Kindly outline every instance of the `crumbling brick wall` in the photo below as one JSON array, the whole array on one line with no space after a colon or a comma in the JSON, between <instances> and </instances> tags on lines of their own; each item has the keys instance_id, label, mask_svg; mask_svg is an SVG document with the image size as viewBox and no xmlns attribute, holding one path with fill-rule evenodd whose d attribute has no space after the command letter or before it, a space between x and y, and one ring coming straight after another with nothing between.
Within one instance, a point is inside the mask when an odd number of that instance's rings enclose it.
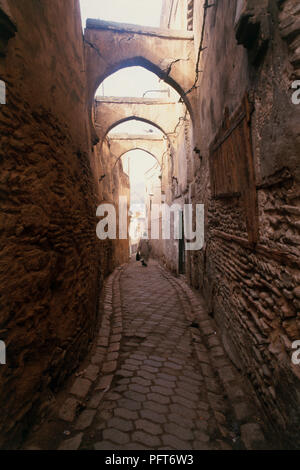
<instances>
[{"instance_id":1,"label":"crumbling brick wall","mask_svg":"<svg viewBox=\"0 0 300 470\"><path fill-rule=\"evenodd\" d=\"M248 93L254 109L251 118L251 138L249 143L252 148L255 177L254 185L247 187L247 192L255 192L257 200L257 219L252 226L258 223L258 239L256 244L249 243L249 228L247 222L249 207L241 195L214 199L212 192L212 173L208 163L212 156L211 150L202 143L202 153L206 157L199 172L208 175L197 181L194 202L206 202L206 245L200 260L195 258L197 274L192 281L203 289L211 309L223 332L223 339L233 359L244 371L253 385L260 403L274 428L283 432L286 439L295 444L300 435L295 431L299 426L299 367L292 364L292 342L300 338L299 311L299 251L300 237L297 219L299 215L299 166L296 162L300 151L299 136L295 122L300 111L291 103L291 67L287 47L279 35L277 2L267 2L263 24L269 26L269 37L264 29L264 39L269 39L260 55L237 45L235 41L235 1L229 9L225 1L219 1L215 7L216 11L208 13L204 45L208 47L200 67L203 71L199 94L199 104L203 118L201 136L210 145L223 124L225 111L232 115L242 103L244 92ZM223 145L237 145L229 136ZM259 16L254 21L262 21ZM231 173L226 178L235 176Z\"/></svg>"},{"instance_id":2,"label":"crumbling brick wall","mask_svg":"<svg viewBox=\"0 0 300 470\"><path fill-rule=\"evenodd\" d=\"M83 44L78 1L30 1L14 0L9 3L10 15L18 31L8 42L5 57L0 58L0 78L5 81L7 88L7 105L0 105L0 163L1 217L0 225L1 251L0 276L1 282L0 337L7 345L7 366L0 366L0 445L15 447L27 427L38 414L41 403L45 403L84 357L94 333L100 282L101 259L95 230L97 221L96 214L97 196L90 164L90 143L86 105Z\"/></svg>"},{"instance_id":3,"label":"crumbling brick wall","mask_svg":"<svg viewBox=\"0 0 300 470\"><path fill-rule=\"evenodd\" d=\"M216 318L223 335L224 344L236 365L242 369L252 384L258 401L274 429L281 434L281 441L295 446L299 444L299 427L300 367L292 364L292 341L300 339L299 310L299 252L300 238L298 221L300 212L299 171L300 138L299 133L299 107L292 103L292 81L298 79L299 7L292 1L219 0L204 10L211 2L194 0L194 28L196 50L203 37L199 64L198 96L199 118L194 121L194 139L199 152L195 157L196 172L190 187L191 202L205 204L205 245L203 251L187 253L187 271L191 284L204 292L211 314ZM250 145L246 154L252 153L253 178L243 179L247 186L240 186L243 167L233 154L245 157L246 145ZM246 119L234 122L233 118L242 105L247 93L251 109L248 124ZM211 163L222 147L223 156L217 158L217 167ZM247 143L243 130L249 124L250 136ZM202 31L204 17L205 21L203 36Z\"/></svg>"}]
</instances>

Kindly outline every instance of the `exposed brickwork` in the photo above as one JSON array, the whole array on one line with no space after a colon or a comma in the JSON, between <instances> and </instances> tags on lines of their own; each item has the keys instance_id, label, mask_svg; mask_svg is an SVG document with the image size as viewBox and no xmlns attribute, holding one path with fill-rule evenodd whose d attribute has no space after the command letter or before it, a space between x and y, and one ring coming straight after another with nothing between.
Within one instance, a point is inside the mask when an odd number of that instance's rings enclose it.
<instances>
[{"instance_id":1,"label":"exposed brickwork","mask_svg":"<svg viewBox=\"0 0 300 470\"><path fill-rule=\"evenodd\" d=\"M0 369L0 393L2 405L0 412L0 446L10 437L6 446L16 445L23 431L51 401L53 393L57 391L87 353L97 322L99 293L103 279L114 267L113 248L110 242L101 243L96 236L96 207L100 201L95 182L99 177L90 164L91 158L85 99L86 76L82 73L84 57L78 2L71 2L72 6L56 1L51 1L40 7L32 2L23 6L20 2L10 2L10 13L17 26L17 33L9 42L5 58L0 57L0 77L7 83L7 105L0 105L1 139L0 143L1 169L0 185L1 193L1 265L0 270L2 302L0 316L0 337L7 345L7 366ZM119 165L120 186L128 190L128 182ZM110 190L117 186L112 181Z\"/></svg>"}]
</instances>

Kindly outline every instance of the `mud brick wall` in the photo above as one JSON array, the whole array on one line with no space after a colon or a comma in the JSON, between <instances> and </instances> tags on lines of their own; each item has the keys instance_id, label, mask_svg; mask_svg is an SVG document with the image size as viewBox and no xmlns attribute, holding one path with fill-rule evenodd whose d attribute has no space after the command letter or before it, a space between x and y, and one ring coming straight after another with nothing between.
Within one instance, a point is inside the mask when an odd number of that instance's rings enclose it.
<instances>
[{"instance_id":1,"label":"mud brick wall","mask_svg":"<svg viewBox=\"0 0 300 470\"><path fill-rule=\"evenodd\" d=\"M299 41L298 14L296 2L266 2L264 25L269 24L271 41L254 64L253 52L238 44L235 35L236 1L220 1L207 14L204 44L207 48L202 54L199 68L202 72L199 84L199 109L202 124L196 123L202 159L190 190L191 200L196 203L204 203L206 208L205 230L205 246L202 252L188 253L187 270L191 284L203 291L212 314L216 319L222 332L224 344L234 362L250 379L258 401L275 430L286 439L295 442L296 429L299 429L300 369L291 362L293 340L300 339L299 270L300 248L299 217L300 213L299 168L300 141L298 121L300 109L291 103L291 80L298 76L295 46ZM225 114L233 115L242 102L245 91L249 94L254 110L251 116L251 135L259 228L259 239L256 245L249 244L246 222L245 205L239 196L212 198L209 163L210 153L209 147L223 124Z\"/></svg>"},{"instance_id":2,"label":"mud brick wall","mask_svg":"<svg viewBox=\"0 0 300 470\"><path fill-rule=\"evenodd\" d=\"M5 57L0 59L0 77L7 84L7 104L0 106L0 198L1 209L0 230L0 289L1 297L0 320L0 338L5 341L7 348L7 365L0 368L0 446L16 446L21 435L40 412L51 396L63 383L65 379L77 366L87 351L94 332L100 283L101 258L95 231L97 221L96 216L97 196L89 160L90 142L87 123L83 45L78 0L16 1L9 2L10 15L17 28L16 36L9 41Z\"/></svg>"},{"instance_id":3,"label":"mud brick wall","mask_svg":"<svg viewBox=\"0 0 300 470\"><path fill-rule=\"evenodd\" d=\"M109 240L99 241L100 246L101 258L104 267L103 272L105 276L112 272L118 266L128 261L129 257L129 237L124 240L119 240L119 196L127 197L128 206L127 213L128 213L130 202L130 188L129 177L123 170L122 159L117 160L110 149L109 139L106 138L102 143L98 143L94 148L94 157L97 167L96 173L99 175L98 182L98 200L102 203L109 203L113 205L116 211L117 233L117 240ZM128 229L129 227L129 216L128 218Z\"/></svg>"}]
</instances>

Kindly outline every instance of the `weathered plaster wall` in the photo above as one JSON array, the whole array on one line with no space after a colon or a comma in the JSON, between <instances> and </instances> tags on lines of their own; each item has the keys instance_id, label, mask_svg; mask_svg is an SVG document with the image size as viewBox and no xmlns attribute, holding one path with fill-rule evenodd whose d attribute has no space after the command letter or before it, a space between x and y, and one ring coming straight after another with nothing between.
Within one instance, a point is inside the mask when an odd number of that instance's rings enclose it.
<instances>
[{"instance_id":1,"label":"weathered plaster wall","mask_svg":"<svg viewBox=\"0 0 300 470\"><path fill-rule=\"evenodd\" d=\"M86 86L82 35L78 0L63 2L56 0L44 2L15 0L9 2L11 17L17 27L17 34L9 41L6 57L0 60L0 77L7 83L7 105L0 105L0 166L1 214L0 225L1 252L0 275L1 282L0 337L7 344L7 365L0 368L0 446L10 437L10 446L15 446L23 432L36 416L40 403L46 401L57 390L83 357L93 336L97 310L97 300L100 286L99 281L100 259L95 231L97 221L95 214L97 201L89 160L90 142L86 109Z\"/></svg>"},{"instance_id":2,"label":"weathered plaster wall","mask_svg":"<svg viewBox=\"0 0 300 470\"><path fill-rule=\"evenodd\" d=\"M124 173L121 159L117 160L112 153L109 139L105 139L102 146L100 143L94 148L95 159L98 163L98 168L97 173L99 176L98 193L100 203L110 203L114 205L117 217L117 240L110 240L100 241L101 262L103 266L102 273L105 276L112 272L116 267L128 261L129 257L129 238L123 240L119 240L119 197L123 196L127 198L128 203L127 208L128 213L130 202L130 187L128 174ZM127 218L129 227L129 217L128 220Z\"/></svg>"},{"instance_id":3,"label":"weathered plaster wall","mask_svg":"<svg viewBox=\"0 0 300 470\"><path fill-rule=\"evenodd\" d=\"M193 176L192 171L193 167L192 140L192 125L190 117L186 109L185 113L177 123L176 128L176 132L169 136L171 144L169 150L164 156L162 167L162 186L154 193L153 202L157 201L157 204L164 202L170 206L177 205L182 208L188 200L189 190L189 183ZM175 273L178 273L179 267L179 241L174 238L174 215L171 215L171 239L167 240L161 238L158 240L152 240L151 243L153 248L152 255L158 259L170 270Z\"/></svg>"}]
</instances>

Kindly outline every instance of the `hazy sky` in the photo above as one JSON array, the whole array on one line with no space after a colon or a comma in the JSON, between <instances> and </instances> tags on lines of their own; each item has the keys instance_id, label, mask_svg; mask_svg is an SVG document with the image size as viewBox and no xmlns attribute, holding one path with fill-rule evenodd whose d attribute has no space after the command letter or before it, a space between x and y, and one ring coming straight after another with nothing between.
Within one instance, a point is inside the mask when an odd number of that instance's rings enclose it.
<instances>
[{"instance_id":1,"label":"hazy sky","mask_svg":"<svg viewBox=\"0 0 300 470\"><path fill-rule=\"evenodd\" d=\"M87 18L94 18L109 21L137 24L146 26L159 27L160 23L160 18L162 6L162 0L80 0L81 6L81 11L83 26L84 28L85 26Z\"/></svg>"},{"instance_id":2,"label":"hazy sky","mask_svg":"<svg viewBox=\"0 0 300 470\"><path fill-rule=\"evenodd\" d=\"M149 154L141 150L133 150L126 153L122 159L124 167L127 167L128 158L130 158L130 183L133 184L142 181L144 182L144 176L147 171L155 165L156 159Z\"/></svg>"},{"instance_id":3,"label":"hazy sky","mask_svg":"<svg viewBox=\"0 0 300 470\"><path fill-rule=\"evenodd\" d=\"M158 76L142 67L129 67L120 70L107 78L99 88L96 94L103 95L103 89L104 91L104 96L115 96L138 97L143 97L144 92L148 90L160 90L162 87L166 89L169 87L161 82ZM168 93L147 93L145 98L153 98L158 97L164 99L168 97Z\"/></svg>"},{"instance_id":4,"label":"hazy sky","mask_svg":"<svg viewBox=\"0 0 300 470\"><path fill-rule=\"evenodd\" d=\"M133 150L126 153L122 158L123 166L124 170L128 170L128 160L130 161L129 166L129 170L131 201L131 205L134 204L141 203L145 204L145 173L154 166L157 162L157 160L149 154L143 151L139 150Z\"/></svg>"},{"instance_id":5,"label":"hazy sky","mask_svg":"<svg viewBox=\"0 0 300 470\"><path fill-rule=\"evenodd\" d=\"M156 127L149 124L145 122L136 120L130 120L120 124L113 128L109 134L109 136L112 134L122 134L126 133L131 134L136 134L140 135L140 134L144 135L149 133L150 135L154 133L157 134L162 137L163 135L161 131Z\"/></svg>"}]
</instances>

